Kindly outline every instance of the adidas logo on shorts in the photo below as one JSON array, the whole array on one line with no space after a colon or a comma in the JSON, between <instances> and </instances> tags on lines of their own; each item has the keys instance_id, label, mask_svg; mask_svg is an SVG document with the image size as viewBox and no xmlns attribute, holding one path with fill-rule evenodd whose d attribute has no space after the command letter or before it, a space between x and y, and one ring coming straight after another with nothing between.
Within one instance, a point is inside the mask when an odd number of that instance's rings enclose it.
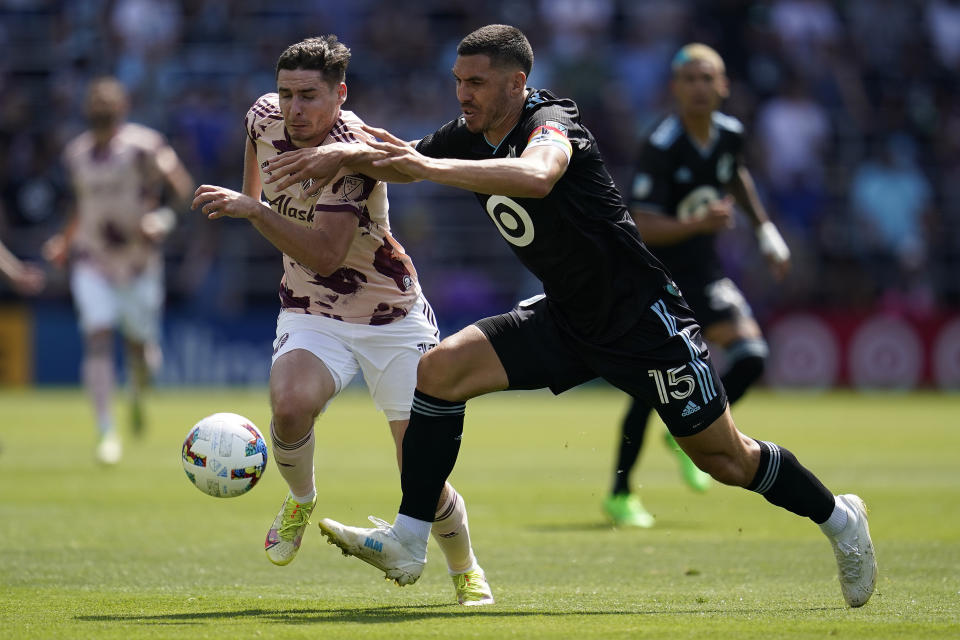
<instances>
[{"instance_id":1,"label":"adidas logo on shorts","mask_svg":"<svg viewBox=\"0 0 960 640\"><path fill-rule=\"evenodd\" d=\"M682 417L686 417L700 410L702 408L692 401L688 401L688 402L681 414Z\"/></svg>"}]
</instances>

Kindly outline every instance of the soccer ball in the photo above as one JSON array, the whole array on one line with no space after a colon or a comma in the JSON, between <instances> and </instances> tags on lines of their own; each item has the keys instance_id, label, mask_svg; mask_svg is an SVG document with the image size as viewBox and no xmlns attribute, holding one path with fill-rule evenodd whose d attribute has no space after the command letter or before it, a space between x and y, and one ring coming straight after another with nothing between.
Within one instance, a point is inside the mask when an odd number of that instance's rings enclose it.
<instances>
[{"instance_id":1,"label":"soccer ball","mask_svg":"<svg viewBox=\"0 0 960 640\"><path fill-rule=\"evenodd\" d=\"M182 464L187 477L200 491L215 497L233 497L244 494L254 487L266 469L267 461L267 446L262 435L253 422L242 416L232 413L217 413L201 419L189 432L182 446Z\"/></svg>"}]
</instances>

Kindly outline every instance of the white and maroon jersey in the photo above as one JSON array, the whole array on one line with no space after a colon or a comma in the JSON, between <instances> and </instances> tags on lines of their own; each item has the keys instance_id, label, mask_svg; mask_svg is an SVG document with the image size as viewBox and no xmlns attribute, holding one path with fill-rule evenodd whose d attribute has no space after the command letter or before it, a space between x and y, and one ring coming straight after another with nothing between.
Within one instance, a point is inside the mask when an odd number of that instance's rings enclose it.
<instances>
[{"instance_id":1,"label":"white and maroon jersey","mask_svg":"<svg viewBox=\"0 0 960 640\"><path fill-rule=\"evenodd\" d=\"M280 288L280 300L284 310L320 315L347 322L380 325L405 317L420 295L416 272L411 260L390 233L386 185L367 176L343 170L317 196L307 196L304 190L310 186L309 181L293 185L282 191L265 182L264 166L266 161L280 153L297 149L288 136L279 107L277 93L269 93L258 99L248 111L245 122L248 137L255 146L265 198L274 212L305 228L317 228L324 215L333 212L350 212L356 216L357 227L343 264L330 276L321 276L287 255L283 255L284 273ZM322 145L338 142L359 142L369 137L360 127L364 123L350 111L342 111Z\"/></svg>"},{"instance_id":2,"label":"white and maroon jersey","mask_svg":"<svg viewBox=\"0 0 960 640\"><path fill-rule=\"evenodd\" d=\"M177 161L176 154L160 133L141 125L126 123L121 126L105 148L96 148L92 134L86 131L70 142L64 150L63 161L69 176L75 200L77 224L72 247L75 258L92 264L112 282L122 283L143 272L148 266L159 265L161 261L160 247L149 240L141 231L141 219L145 213L157 207L162 186L162 167L167 168Z\"/></svg>"}]
</instances>

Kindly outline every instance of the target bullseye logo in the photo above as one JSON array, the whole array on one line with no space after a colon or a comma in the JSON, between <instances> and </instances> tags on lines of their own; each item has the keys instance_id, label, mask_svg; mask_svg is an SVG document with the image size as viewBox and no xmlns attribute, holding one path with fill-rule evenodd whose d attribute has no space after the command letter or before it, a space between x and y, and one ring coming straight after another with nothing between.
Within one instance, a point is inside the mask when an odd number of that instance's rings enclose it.
<instances>
[{"instance_id":1,"label":"target bullseye logo","mask_svg":"<svg viewBox=\"0 0 960 640\"><path fill-rule=\"evenodd\" d=\"M497 227L501 234L507 241L515 246L522 247L529 245L534 239L534 227L529 213L520 205L509 197L495 195L488 198L485 209Z\"/></svg>"}]
</instances>

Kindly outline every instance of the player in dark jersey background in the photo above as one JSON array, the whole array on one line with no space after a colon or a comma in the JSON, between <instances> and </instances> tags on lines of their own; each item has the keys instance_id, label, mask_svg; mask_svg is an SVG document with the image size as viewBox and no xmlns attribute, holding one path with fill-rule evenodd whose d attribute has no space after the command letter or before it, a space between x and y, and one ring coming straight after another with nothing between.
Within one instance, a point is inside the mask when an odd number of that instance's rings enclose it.
<instances>
[{"instance_id":1,"label":"player in dark jersey background","mask_svg":"<svg viewBox=\"0 0 960 640\"><path fill-rule=\"evenodd\" d=\"M862 500L851 494L836 497L786 449L742 435L733 423L724 392L692 314L664 267L646 248L603 163L594 138L581 123L575 102L525 86L534 58L528 41L518 29L504 25L487 25L462 39L453 69L462 115L413 146L380 129L366 128L383 141L289 151L268 162L267 170L278 189L312 178L318 189L344 165L393 182L423 179L472 191L524 265L543 282L545 295L522 302L511 312L478 321L446 339L421 357L410 422L402 443L401 504L393 525L373 517L376 528L356 528L323 518L319 528L342 550L376 567L400 585L415 583L423 570L433 509L458 456L467 400L497 390L549 388L557 393L599 376L655 408L690 458L720 482L756 491L771 503L817 522L833 545L843 594L849 606L862 606L872 594L877 570Z\"/></svg>"},{"instance_id":2,"label":"player in dark jersey background","mask_svg":"<svg viewBox=\"0 0 960 640\"><path fill-rule=\"evenodd\" d=\"M750 174L743 161L743 125L736 119L717 110L729 91L723 60L714 49L697 42L685 46L673 57L671 87L678 110L655 124L641 142L629 206L645 243L668 268L697 319L708 342L723 350L728 369L721 378L731 405L762 375L768 350L759 327L746 300L734 282L725 276L716 248L717 234L734 225L734 203L744 212L755 229L760 249L778 280L788 271L790 251L763 208ZM604 510L616 525L652 527L654 520L630 489L629 478L642 448L651 408L634 398L624 419L611 493L603 502ZM677 454L684 480L692 488L701 492L709 486L709 475L700 472L667 431L666 443Z\"/></svg>"}]
</instances>

